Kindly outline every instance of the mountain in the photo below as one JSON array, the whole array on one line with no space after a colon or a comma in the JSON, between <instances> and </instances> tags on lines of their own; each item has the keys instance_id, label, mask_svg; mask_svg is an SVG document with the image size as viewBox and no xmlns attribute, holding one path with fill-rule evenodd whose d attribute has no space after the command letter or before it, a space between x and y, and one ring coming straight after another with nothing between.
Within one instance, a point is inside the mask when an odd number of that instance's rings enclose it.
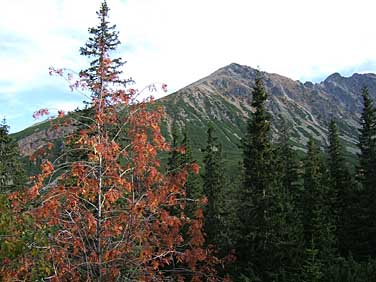
<instances>
[{"instance_id":1,"label":"mountain","mask_svg":"<svg viewBox=\"0 0 376 282\"><path fill-rule=\"evenodd\" d=\"M347 151L351 154L356 153L357 133L362 105L361 90L362 86L368 86L372 97L376 100L376 74L355 74L350 77L343 77L337 73L331 75L321 83L295 81L286 77L274 73L260 72L269 96L267 107L271 114L273 129L273 137L277 136L283 119L287 121L291 130L291 139L296 148L303 150L310 134L324 147L327 143L327 127L331 118L336 119ZM251 95L257 71L250 67L233 63L190 85L160 100L165 106L169 119L169 126L175 121L179 124L187 126L192 135L193 142L196 147L202 142L202 138L205 134L207 124L210 120L215 123L225 147L225 151L236 151L245 128L245 121L249 114L253 112L251 105L252 99Z\"/></svg>"},{"instance_id":2,"label":"mountain","mask_svg":"<svg viewBox=\"0 0 376 282\"><path fill-rule=\"evenodd\" d=\"M362 101L360 93L363 86L368 86L371 95L376 101L376 74L354 74L350 77L344 77L337 73L331 75L320 83L304 82L296 81L277 74L260 72L269 96L267 107L271 115L273 132L273 138L277 137L282 123L282 119L287 121L291 130L291 140L296 149L304 151L305 146L310 134L319 141L322 146L326 145L327 126L331 118L335 118L348 154L356 154L357 132L362 105ZM241 138L246 127L246 119L253 111L251 104L252 99L251 95L257 71L250 67L233 63L216 71L208 76L197 81L172 94L158 100L165 108L167 115L162 129L167 138L170 138L170 134L173 123L177 123L181 127L187 126L193 147L197 155L205 143L207 126L210 121L214 124L223 146L226 159L236 161L240 159L241 152L239 148ZM60 135L51 131L44 123L24 130L14 135L17 139L22 153L26 156L30 154L43 144L44 140L58 139Z\"/></svg>"}]
</instances>

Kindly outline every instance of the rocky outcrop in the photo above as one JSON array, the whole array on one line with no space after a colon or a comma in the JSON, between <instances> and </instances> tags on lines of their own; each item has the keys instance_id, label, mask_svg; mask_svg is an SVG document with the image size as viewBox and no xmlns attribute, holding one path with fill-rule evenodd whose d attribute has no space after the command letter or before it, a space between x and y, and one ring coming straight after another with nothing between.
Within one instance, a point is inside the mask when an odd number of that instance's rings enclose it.
<instances>
[{"instance_id":1,"label":"rocky outcrop","mask_svg":"<svg viewBox=\"0 0 376 282\"><path fill-rule=\"evenodd\" d=\"M26 156L30 156L35 152L42 147L46 145L46 143L55 141L55 140L63 138L74 131L74 126L68 127L63 127L56 129L53 128L37 130L33 133L31 135L25 136L19 139L18 143L21 155Z\"/></svg>"}]
</instances>

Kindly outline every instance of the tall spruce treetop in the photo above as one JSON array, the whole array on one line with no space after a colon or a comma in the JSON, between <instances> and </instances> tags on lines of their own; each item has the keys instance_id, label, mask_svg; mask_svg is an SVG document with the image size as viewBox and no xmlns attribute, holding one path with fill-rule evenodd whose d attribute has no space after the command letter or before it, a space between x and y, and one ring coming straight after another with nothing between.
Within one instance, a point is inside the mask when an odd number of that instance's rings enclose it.
<instances>
[{"instance_id":1,"label":"tall spruce treetop","mask_svg":"<svg viewBox=\"0 0 376 282\"><path fill-rule=\"evenodd\" d=\"M343 149L339 139L339 134L337 126L335 120L331 120L329 126L329 137L328 135L329 143L328 149L329 157L329 171L333 179L337 179L338 174L343 172L338 170L343 170L344 159L343 156Z\"/></svg>"},{"instance_id":2,"label":"tall spruce treetop","mask_svg":"<svg viewBox=\"0 0 376 282\"><path fill-rule=\"evenodd\" d=\"M363 103L364 107L361 117L361 127L359 130L359 142L358 146L360 150L359 157L359 172L361 181L365 188L369 188L376 185L376 139L375 141L376 133L376 113L374 108L373 103L369 95L368 88L364 87L362 90Z\"/></svg>"},{"instance_id":3,"label":"tall spruce treetop","mask_svg":"<svg viewBox=\"0 0 376 282\"><path fill-rule=\"evenodd\" d=\"M119 33L116 29L116 25L111 25L108 21L109 9L106 1L103 1L101 5L100 9L97 13L99 21L99 25L88 29L90 36L85 46L80 48L80 54L93 59L90 64L89 68L80 72L80 75L87 84L92 93L93 97L98 96L104 84L108 83L115 84L121 84L125 85L126 83L131 81L131 79L124 80L119 78L122 73L121 67L126 63L120 58L110 59L109 56L111 51L115 51L121 43L118 37ZM104 69L103 65L107 65Z\"/></svg>"},{"instance_id":4,"label":"tall spruce treetop","mask_svg":"<svg viewBox=\"0 0 376 282\"><path fill-rule=\"evenodd\" d=\"M335 196L340 196L345 193L344 189L348 186L350 180L350 176L347 168L345 163L345 159L343 155L344 150L339 138L339 132L335 121L331 120L329 127L329 133L328 137L329 141L328 152L329 159L328 160L328 164L330 183L331 188L336 195Z\"/></svg>"},{"instance_id":5,"label":"tall spruce treetop","mask_svg":"<svg viewBox=\"0 0 376 282\"><path fill-rule=\"evenodd\" d=\"M246 136L243 140L243 154L244 158L243 162L244 170L244 186L250 189L263 189L267 187L270 180L271 150L270 135L270 126L269 115L266 111L265 107L265 103L267 99L267 95L260 74L258 73L256 78L255 85L252 95L253 95L252 106L256 109L252 119L249 120Z\"/></svg>"},{"instance_id":6,"label":"tall spruce treetop","mask_svg":"<svg viewBox=\"0 0 376 282\"><path fill-rule=\"evenodd\" d=\"M256 77L255 86L252 93L253 97L252 105L256 111L249 120L246 134L242 141L243 149L243 160L244 178L238 206L238 216L240 224L239 231L240 238L237 244L237 253L241 262L239 273L241 273L251 279L260 279L260 281L271 281L278 270L277 262L274 261L276 249L276 243L279 232L279 219L276 218L276 210L279 200L278 192L276 190L276 181L272 165L273 152L270 140L270 131L271 127L268 114L265 108L265 104L267 95L259 72Z\"/></svg>"}]
</instances>

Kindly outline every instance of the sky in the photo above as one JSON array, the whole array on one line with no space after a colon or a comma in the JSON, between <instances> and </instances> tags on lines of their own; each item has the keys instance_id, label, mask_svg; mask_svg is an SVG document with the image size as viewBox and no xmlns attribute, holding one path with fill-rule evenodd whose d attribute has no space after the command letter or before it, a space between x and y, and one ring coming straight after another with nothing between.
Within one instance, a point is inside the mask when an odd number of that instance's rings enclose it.
<instances>
[{"instance_id":1,"label":"sky","mask_svg":"<svg viewBox=\"0 0 376 282\"><path fill-rule=\"evenodd\" d=\"M110 22L116 24L122 44L116 54L127 61L124 70L125 77L132 77L137 83L134 87L141 89L148 85L166 83L169 94L233 62L259 68L264 71L278 73L296 80L319 82L332 73L338 72L347 77L355 72L361 73L376 72L376 19L374 15L376 4L374 0L236 0L106 0L110 8ZM11 132L17 132L37 122L32 117L33 112L41 108L49 108L52 113L61 110L69 111L81 106L84 99L79 93L71 92L63 79L48 75L48 67L66 68L76 73L87 67L89 61L79 55L79 48L84 45L88 37L88 28L97 25L96 13L102 0L1 0L0 19L0 119L6 118ZM152 94L157 97L167 94L160 91Z\"/></svg>"}]
</instances>

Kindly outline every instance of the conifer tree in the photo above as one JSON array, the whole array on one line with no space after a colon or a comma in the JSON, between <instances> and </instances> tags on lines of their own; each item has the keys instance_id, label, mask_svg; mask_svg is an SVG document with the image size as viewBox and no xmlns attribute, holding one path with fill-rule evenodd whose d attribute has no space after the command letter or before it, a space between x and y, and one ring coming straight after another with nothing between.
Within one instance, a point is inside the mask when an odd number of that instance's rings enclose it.
<instances>
[{"instance_id":1,"label":"conifer tree","mask_svg":"<svg viewBox=\"0 0 376 282\"><path fill-rule=\"evenodd\" d=\"M376 113L373 103L369 95L368 88L364 87L362 90L363 104L363 111L361 117L361 126L359 130L359 141L358 145L360 152L358 155L359 163L357 176L362 185L362 190L358 192L356 212L358 223L356 228L357 238L355 246L354 255L359 259L366 260L368 256L376 256L376 212L374 206L374 200L376 196Z\"/></svg>"},{"instance_id":2,"label":"conifer tree","mask_svg":"<svg viewBox=\"0 0 376 282\"><path fill-rule=\"evenodd\" d=\"M255 82L255 86L252 95L253 98L252 105L255 109L252 119L249 119L245 138L242 140L243 148L244 186L246 191L258 190L262 192L270 186L271 178L270 172L272 153L270 138L270 126L269 115L266 111L265 107L265 103L267 99L267 94L264 88L264 86L259 73Z\"/></svg>"},{"instance_id":3,"label":"conifer tree","mask_svg":"<svg viewBox=\"0 0 376 282\"><path fill-rule=\"evenodd\" d=\"M361 181L363 185L365 190L375 190L376 184L376 138L376 114L374 106L372 101L369 95L368 88L364 87L362 90L363 104L364 108L361 117L361 127L359 130L359 141L358 146L360 150L359 157L359 176Z\"/></svg>"},{"instance_id":4,"label":"conifer tree","mask_svg":"<svg viewBox=\"0 0 376 282\"><path fill-rule=\"evenodd\" d=\"M341 254L346 256L348 247L351 243L347 241L348 235L348 229L349 207L352 204L349 198L350 192L351 178L348 170L346 166L343 154L343 148L340 142L338 129L335 121L331 120L329 127L329 133L328 138L329 142L328 151L329 195L328 199L332 199L330 210L335 220L338 247Z\"/></svg>"},{"instance_id":5,"label":"conifer tree","mask_svg":"<svg viewBox=\"0 0 376 282\"><path fill-rule=\"evenodd\" d=\"M224 181L225 181L223 168L222 155L222 148L214 134L214 128L212 123L209 123L207 134L207 145L203 152L205 152L204 161L203 188L204 194L206 195L208 202L204 210L205 220L205 230L207 237L207 243L216 245L218 248L223 249L223 243L220 237L223 237L224 227Z\"/></svg>"},{"instance_id":6,"label":"conifer tree","mask_svg":"<svg viewBox=\"0 0 376 282\"><path fill-rule=\"evenodd\" d=\"M240 273L250 279L258 279L262 281L273 281L277 279L281 272L284 272L284 254L282 250L286 239L286 217L280 206L282 199L281 190L278 184L273 166L273 149L270 140L270 125L269 116L265 108L265 104L267 97L260 74L258 74L256 80L253 92L253 98L252 105L255 110L251 120L249 119L247 131L243 140L243 158L244 180L242 189L240 193L238 208L238 216L240 225L239 230L239 239L237 250L240 268Z\"/></svg>"},{"instance_id":7,"label":"conifer tree","mask_svg":"<svg viewBox=\"0 0 376 282\"><path fill-rule=\"evenodd\" d=\"M244 175L243 186L240 195L240 202L238 206L238 214L240 226L239 239L237 250L242 274L250 277L262 275L263 269L267 268L268 263L266 260L267 252L270 252L269 245L269 238L271 234L270 225L270 199L271 195L270 191L271 185L271 159L272 155L271 146L269 138L270 130L270 126L269 117L265 109L265 104L267 97L262 80L258 74L252 94L252 105L255 109L253 116L249 119L245 136L242 141L243 149L243 163Z\"/></svg>"},{"instance_id":8,"label":"conifer tree","mask_svg":"<svg viewBox=\"0 0 376 282\"><path fill-rule=\"evenodd\" d=\"M300 178L299 165L297 155L290 143L290 138L288 122L282 119L282 123L279 127L279 137L276 146L274 146L273 169L277 184L276 192L279 198L278 207L279 219L281 223L279 228L280 232L280 244L279 249L283 254L283 263L281 267L281 276L282 281L296 281L297 277L297 270L301 268L304 254L304 243L303 228L301 218L302 210L304 209L302 201L303 188Z\"/></svg>"},{"instance_id":9,"label":"conifer tree","mask_svg":"<svg viewBox=\"0 0 376 282\"><path fill-rule=\"evenodd\" d=\"M274 165L277 169L280 175L279 177L282 185L286 191L286 192L290 193L293 198L296 202L301 200L301 189L302 189L300 181L299 168L298 158L296 153L293 149L290 142L290 133L288 121L282 120L280 127L279 137L277 141L276 148L276 156Z\"/></svg>"},{"instance_id":10,"label":"conifer tree","mask_svg":"<svg viewBox=\"0 0 376 282\"><path fill-rule=\"evenodd\" d=\"M13 139L9 134L8 127L4 119L1 125L0 123L0 193L8 192L20 189L24 185L26 181L26 177L24 169L22 165L21 159L17 143Z\"/></svg>"},{"instance_id":11,"label":"conifer tree","mask_svg":"<svg viewBox=\"0 0 376 282\"><path fill-rule=\"evenodd\" d=\"M305 160L304 173L304 203L305 207L302 218L304 230L304 236L306 244L306 249L312 251L313 248L317 248L318 252L318 259L329 262L335 254L336 239L335 236L335 224L334 219L330 210L330 204L332 201L329 197L328 189L325 185L325 167L322 159L321 158L321 153L314 141L312 137L308 140L308 152Z\"/></svg>"},{"instance_id":12,"label":"conifer tree","mask_svg":"<svg viewBox=\"0 0 376 282\"><path fill-rule=\"evenodd\" d=\"M116 25L111 25L108 19L110 10L106 1L103 1L97 15L99 23L96 27L92 27L88 29L90 36L85 46L80 48L80 54L93 60L90 63L90 67L80 72L80 75L90 89L93 97L98 96L102 91L97 87L107 83L116 84L120 84L123 86L132 81L131 79L120 79L122 72L121 68L126 62L121 59L123 58L114 58L108 59L109 54L117 49L121 43L118 37L119 33L116 29ZM106 60L107 66L103 69L103 64Z\"/></svg>"}]
</instances>

